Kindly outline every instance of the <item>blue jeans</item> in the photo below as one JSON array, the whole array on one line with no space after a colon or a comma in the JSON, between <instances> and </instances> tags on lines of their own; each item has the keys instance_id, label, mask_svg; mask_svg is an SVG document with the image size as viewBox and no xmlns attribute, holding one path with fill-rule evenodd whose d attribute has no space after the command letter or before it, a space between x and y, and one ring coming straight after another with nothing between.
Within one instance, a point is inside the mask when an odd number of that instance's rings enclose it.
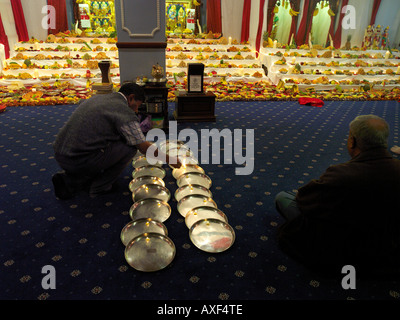
<instances>
[{"instance_id":1,"label":"blue jeans","mask_svg":"<svg viewBox=\"0 0 400 320\"><path fill-rule=\"evenodd\" d=\"M276 208L279 213L286 219L284 220L291 220L301 214L296 202L296 194L292 192L283 192L285 191L278 193L275 199Z\"/></svg>"}]
</instances>

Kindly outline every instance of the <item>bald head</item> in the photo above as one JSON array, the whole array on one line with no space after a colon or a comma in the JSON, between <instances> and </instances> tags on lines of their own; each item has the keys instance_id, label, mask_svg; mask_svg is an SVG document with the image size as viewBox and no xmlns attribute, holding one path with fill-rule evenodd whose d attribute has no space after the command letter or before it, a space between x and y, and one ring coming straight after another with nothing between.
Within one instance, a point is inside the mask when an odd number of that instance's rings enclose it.
<instances>
[{"instance_id":1,"label":"bald head","mask_svg":"<svg viewBox=\"0 0 400 320\"><path fill-rule=\"evenodd\" d=\"M362 151L368 150L368 149L380 147L384 148L388 148L389 125L385 120L377 116L373 115L362 115L355 118L350 124L350 135L355 138L358 148Z\"/></svg>"}]
</instances>

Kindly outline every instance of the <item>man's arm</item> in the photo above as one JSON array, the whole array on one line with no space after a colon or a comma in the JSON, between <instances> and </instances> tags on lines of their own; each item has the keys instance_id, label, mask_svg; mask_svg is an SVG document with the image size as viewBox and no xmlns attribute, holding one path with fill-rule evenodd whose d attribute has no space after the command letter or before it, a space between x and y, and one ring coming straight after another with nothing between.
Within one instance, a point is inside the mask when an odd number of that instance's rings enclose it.
<instances>
[{"instance_id":1,"label":"man's arm","mask_svg":"<svg viewBox=\"0 0 400 320\"><path fill-rule=\"evenodd\" d=\"M136 121L131 121L121 127L121 132L123 136L124 136L126 140L128 145L135 146L142 154L146 155L148 150L153 144L147 141L140 127L140 124ZM169 157L167 154L163 155L156 147L154 151L154 156L157 158L159 154L165 158L167 163L174 167L180 168L181 164L178 158L174 157Z\"/></svg>"},{"instance_id":2,"label":"man's arm","mask_svg":"<svg viewBox=\"0 0 400 320\"><path fill-rule=\"evenodd\" d=\"M298 189L296 200L299 207L303 214L310 216L314 215L319 216L325 212L329 212L332 205L342 201L347 195L346 181L347 181L346 171L343 165L330 166L318 179L312 180L304 186Z\"/></svg>"},{"instance_id":3,"label":"man's arm","mask_svg":"<svg viewBox=\"0 0 400 320\"><path fill-rule=\"evenodd\" d=\"M154 152L154 156L157 157L160 155L161 156L165 156L166 162L172 166L176 168L180 168L181 166L181 164L178 158L176 157L170 157L166 154L162 154L160 150L157 147L156 150ZM145 155L147 154L147 151L153 144L147 141L144 142L139 144L138 143L137 147L140 152Z\"/></svg>"}]
</instances>

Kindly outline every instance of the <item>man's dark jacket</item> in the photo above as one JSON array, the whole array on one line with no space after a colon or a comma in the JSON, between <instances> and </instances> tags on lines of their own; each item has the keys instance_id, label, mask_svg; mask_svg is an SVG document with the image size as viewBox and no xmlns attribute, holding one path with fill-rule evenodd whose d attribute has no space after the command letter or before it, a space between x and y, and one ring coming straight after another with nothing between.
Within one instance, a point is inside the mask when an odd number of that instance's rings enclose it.
<instances>
[{"instance_id":1,"label":"man's dark jacket","mask_svg":"<svg viewBox=\"0 0 400 320\"><path fill-rule=\"evenodd\" d=\"M301 215L291 221L287 222L280 227L278 235L278 241L281 248L289 255L310 267L323 273L340 273L342 267L346 265L352 265L362 271L366 271L398 267L400 258L400 161L393 158L387 150L382 148L376 148L363 152L346 163L330 166L319 179L313 180L298 190L296 198Z\"/></svg>"}]
</instances>

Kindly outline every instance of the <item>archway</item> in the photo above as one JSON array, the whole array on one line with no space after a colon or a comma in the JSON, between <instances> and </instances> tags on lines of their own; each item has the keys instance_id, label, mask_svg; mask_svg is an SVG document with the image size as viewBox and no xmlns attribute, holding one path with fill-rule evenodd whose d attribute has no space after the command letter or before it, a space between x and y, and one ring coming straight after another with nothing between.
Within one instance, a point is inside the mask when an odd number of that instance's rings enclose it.
<instances>
[{"instance_id":1,"label":"archway","mask_svg":"<svg viewBox=\"0 0 400 320\"><path fill-rule=\"evenodd\" d=\"M276 5L277 11L275 15L274 19L277 19L277 23L275 38L279 43L286 44L289 42L290 31L289 24L290 26L292 21L292 17L290 14L291 7L289 1L278 1Z\"/></svg>"},{"instance_id":2,"label":"archway","mask_svg":"<svg viewBox=\"0 0 400 320\"><path fill-rule=\"evenodd\" d=\"M331 18L334 14L329 5L329 1L323 0L317 3L313 14L312 25L311 30L312 44L315 45L325 46L326 45L331 25Z\"/></svg>"},{"instance_id":3,"label":"archway","mask_svg":"<svg viewBox=\"0 0 400 320\"><path fill-rule=\"evenodd\" d=\"M270 1L268 7L268 16L271 17L268 28L269 35L272 39L277 41L282 44L292 44L292 37L294 37L296 30L300 4L301 0L277 0L273 1Z\"/></svg>"}]
</instances>

